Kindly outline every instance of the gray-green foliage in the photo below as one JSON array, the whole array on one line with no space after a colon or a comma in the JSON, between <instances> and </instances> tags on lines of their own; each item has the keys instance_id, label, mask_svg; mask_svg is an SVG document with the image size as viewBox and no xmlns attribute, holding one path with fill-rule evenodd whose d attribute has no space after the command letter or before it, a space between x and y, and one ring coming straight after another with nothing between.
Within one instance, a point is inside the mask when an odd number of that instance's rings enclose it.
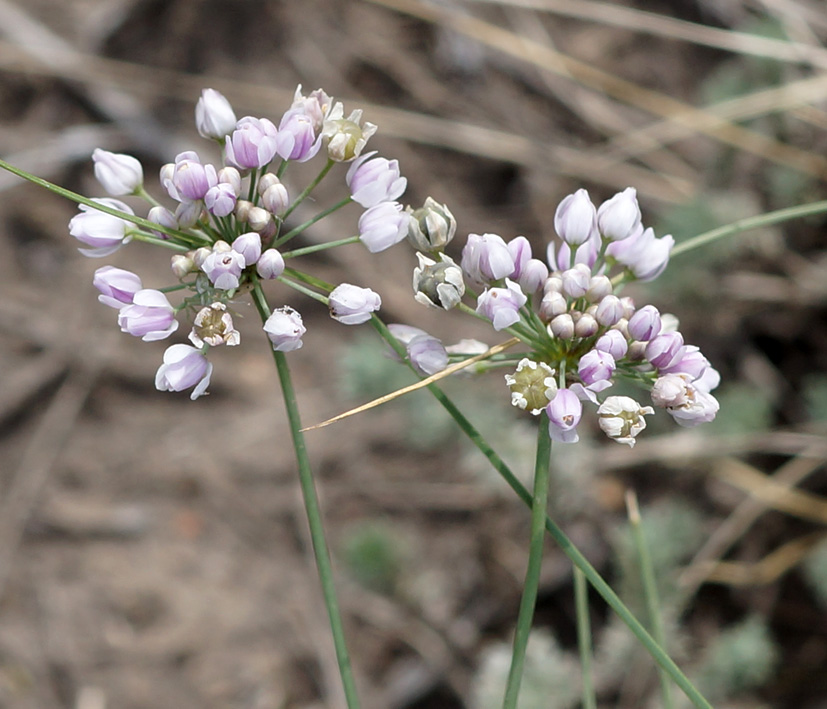
<instances>
[{"instance_id":1,"label":"gray-green foliage","mask_svg":"<svg viewBox=\"0 0 827 709\"><path fill-rule=\"evenodd\" d=\"M827 610L827 539L815 547L806 560L803 566L805 577L809 585L813 591L821 605Z\"/></svg>"},{"instance_id":2,"label":"gray-green foliage","mask_svg":"<svg viewBox=\"0 0 827 709\"><path fill-rule=\"evenodd\" d=\"M367 588L380 593L389 594L394 591L408 556L407 546L402 537L393 530L391 526L381 521L371 520L356 524L345 532L342 543L343 559L350 574L360 583Z\"/></svg>"},{"instance_id":3,"label":"gray-green foliage","mask_svg":"<svg viewBox=\"0 0 827 709\"><path fill-rule=\"evenodd\" d=\"M766 683L776 667L778 659L778 650L764 621L757 616L748 618L720 633L710 644L701 665L692 674L697 686L711 702L719 701L737 696L755 689Z\"/></svg>"},{"instance_id":4,"label":"gray-green foliage","mask_svg":"<svg viewBox=\"0 0 827 709\"><path fill-rule=\"evenodd\" d=\"M641 510L643 535L649 551L661 603L668 606L676 596L675 575L682 562L686 561L700 546L703 540L704 530L700 514L692 507L678 500L667 500ZM620 595L639 616L644 611L643 592L639 562L639 556L630 525L625 523L614 536L614 546L620 579L618 586Z\"/></svg>"},{"instance_id":5,"label":"gray-green foliage","mask_svg":"<svg viewBox=\"0 0 827 709\"><path fill-rule=\"evenodd\" d=\"M569 709L579 704L582 692L579 664L574 655L563 650L549 632L544 630L534 630L529 636L519 702L520 709ZM473 693L471 705L474 709L501 709L511 658L511 644L498 643L489 647L484 653L473 683Z\"/></svg>"},{"instance_id":6,"label":"gray-green foliage","mask_svg":"<svg viewBox=\"0 0 827 709\"><path fill-rule=\"evenodd\" d=\"M814 374L805 378L803 385L803 394L805 401L809 418L816 421L827 421L827 376L823 374Z\"/></svg>"}]
</instances>

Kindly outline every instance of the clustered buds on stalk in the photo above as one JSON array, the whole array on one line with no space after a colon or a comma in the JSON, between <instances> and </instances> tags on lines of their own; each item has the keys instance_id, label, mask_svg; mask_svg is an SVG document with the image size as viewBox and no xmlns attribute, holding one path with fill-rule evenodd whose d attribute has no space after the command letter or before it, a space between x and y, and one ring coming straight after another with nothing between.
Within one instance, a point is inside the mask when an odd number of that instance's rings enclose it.
<instances>
[{"instance_id":1,"label":"clustered buds on stalk","mask_svg":"<svg viewBox=\"0 0 827 709\"><path fill-rule=\"evenodd\" d=\"M551 439L561 442L576 442L585 404L597 406L597 425L613 440L631 446L646 425L644 416L654 414L654 407L641 405L628 396L605 396L618 378L625 378L650 389L653 406L665 409L681 426L693 426L714 419L719 405L711 393L720 377L696 347L685 344L682 337L651 304L637 309L633 301L617 292L624 281L650 281L665 269L674 242L671 235L656 239L652 230L643 227L635 190L629 187L596 208L583 188L562 200L555 213L555 227L559 238L547 248L548 264L533 257L530 241L521 235L507 242L497 234L470 234L462 251L461 274L449 258L440 252L441 264L418 252L419 265L414 271L414 288L416 300L448 309L460 306L464 291L462 275L482 292L475 293L477 314L490 321L495 330L510 332L532 349L521 358L514 373L505 375L514 405L535 414L546 411ZM431 246L421 221L431 215L413 213L408 239L423 252Z\"/></svg>"},{"instance_id":2,"label":"clustered buds on stalk","mask_svg":"<svg viewBox=\"0 0 827 709\"><path fill-rule=\"evenodd\" d=\"M363 150L377 126L364 121L358 108L345 117L344 107L320 89L305 97L298 87L292 105L277 122L249 115L237 120L230 103L219 93L206 88L195 109L198 133L222 147L222 164L206 162L194 151L184 151L160 169L160 184L173 204L168 207L151 200L145 190L141 165L134 157L95 150L95 175L111 197L134 195L152 201L147 221L136 219L129 205L109 197L83 206L70 223L70 233L87 246L80 251L90 257L107 256L134 238L177 250L170 267L179 284L159 290L145 287L138 275L108 265L96 271L94 280L101 302L117 310L120 329L148 342L168 338L180 327L176 316L185 311L191 316L190 345L176 344L167 349L156 377L157 389L173 391L192 389L193 400L206 391L213 370L205 356L210 347L239 345L241 336L232 323L238 296L253 289L261 305L260 280L277 280L327 303L331 318L349 326L368 322L381 307L381 297L369 288L350 284L322 287L318 279L286 266L286 260L309 250L283 252L283 245L315 221L287 230L284 221L337 162L350 163L343 178L350 196L315 220L350 202L363 208L356 235L330 246L359 241L367 251L376 254L406 239L417 252L412 284L415 299L426 306L472 313L522 342L529 351L478 364L477 371L518 361L515 371L505 376L513 405L537 415L545 412L552 440L575 443L585 407L595 407L597 424L608 437L631 447L656 408L665 409L679 425L690 427L714 419L719 406L712 393L720 377L696 346L686 345L674 319L650 305L639 307L619 290L626 281L651 281L665 270L675 240L644 227L635 189L629 187L596 207L585 188L565 197L556 209L554 223L558 238L548 245L544 259L534 257L530 240L522 235L508 241L493 233L469 234L458 263L444 252L456 235L457 223L449 208L430 197L418 209L398 203L407 185L397 162ZM404 348L404 359L420 376L431 376L457 361L485 352L485 344L467 340L449 347L420 329L396 324L390 330ZM300 314L288 304L264 313L264 330L276 352L299 350L306 330ZM290 162L308 162L320 154L328 161L317 179L293 201L284 178ZM643 406L630 397L608 394L621 377L649 389L653 406ZM188 291L179 306L169 302L167 292ZM116 210L115 214L100 212L94 205ZM469 295L474 309L462 302Z\"/></svg>"},{"instance_id":3,"label":"clustered buds on stalk","mask_svg":"<svg viewBox=\"0 0 827 709\"><path fill-rule=\"evenodd\" d=\"M362 152L377 126L363 121L360 109L345 116L344 107L320 89L304 96L298 86L291 106L277 122L261 117L246 116L239 119L224 95L206 88L195 106L195 123L200 135L217 143L222 152L220 164L207 161L194 151L184 151L160 169L160 184L172 204L161 205L144 190L143 168L134 157L96 149L93 155L95 175L106 192L114 197L134 195L152 202L145 221L129 222L134 213L129 205L111 197L93 201L118 213L120 217L84 204L70 223L70 233L87 247L80 250L89 257L106 257L134 238L175 249L170 268L178 284L159 290L145 288L137 274L110 266L99 268L93 280L103 303L118 310L118 323L123 331L148 341L169 338L179 327L177 316L186 312L191 319L190 344L169 346L155 383L160 390L179 391L192 388L191 399L205 393L213 369L204 357L210 347L239 345L241 336L232 323L236 299L261 281L279 279L301 291L296 278L286 279L284 244L308 226L286 230L284 223L296 205L284 180L290 162L307 162L322 153L327 162L318 179L296 198L301 201L337 161L350 163L344 179L353 202L365 209L358 221L358 239L369 252L383 251L408 237L411 210L396 201L405 191L407 180L400 175L398 161ZM382 303L375 291L343 283L326 297L332 318L349 325L366 322ZM300 349L305 330L300 313L286 305L272 310L263 327L275 350L285 352ZM423 373L444 368L448 358L437 339L426 336L413 343L412 359ZM188 293L178 305L171 304L166 293L180 290Z\"/></svg>"}]
</instances>

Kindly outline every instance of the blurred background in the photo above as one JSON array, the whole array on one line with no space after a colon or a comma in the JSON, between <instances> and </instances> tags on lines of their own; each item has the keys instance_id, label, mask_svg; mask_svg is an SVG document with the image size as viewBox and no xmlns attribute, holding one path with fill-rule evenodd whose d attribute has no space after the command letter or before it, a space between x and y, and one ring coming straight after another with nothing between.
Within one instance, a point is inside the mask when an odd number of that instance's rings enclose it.
<instances>
[{"instance_id":1,"label":"blurred background","mask_svg":"<svg viewBox=\"0 0 827 709\"><path fill-rule=\"evenodd\" d=\"M195 133L192 109L204 86L222 91L242 115L280 118L297 86L323 89L380 126L370 146L399 162L409 186L404 201L418 207L428 195L448 204L459 221L457 252L468 232L526 235L540 254L553 234L553 212L563 196L585 186L596 204L628 186L636 186L646 225L681 240L741 218L827 197L827 9L820 0L494 0L488 1L0 0L0 155L20 167L89 196L101 196L89 158L94 147L133 154L143 162L148 189L158 196L157 169L185 149L218 159ZM91 279L100 262L80 257L66 227L74 205L4 173L0 183L0 705L10 709L337 708L343 705L272 360L251 306L239 304L243 347L217 353L210 397L157 393L152 382L166 344L141 342L117 331L115 313L97 302ZM637 613L644 611L623 498L628 489L637 492L657 573L671 654L717 707L827 708L827 439L827 260L823 215L750 232L675 258L663 278L631 294L679 317L686 341L698 345L723 375L719 421L687 432L659 415L632 451L581 425L582 443L554 450L551 514ZM309 434L357 680L366 709L485 709L498 706L525 568L529 514L423 393ZM315 423L410 382L370 332L332 322L324 309L273 283L270 302L298 308L308 328L304 349L290 355L306 423ZM563 709L580 705L571 565L549 541L521 708ZM414 253L405 245L373 257L356 245L319 255L311 269L325 280L370 286L382 295L385 321L418 325L452 342L464 336L492 340L490 330L416 305L409 289ZM602 707L660 706L653 663L592 593L596 683ZM499 375L458 379L445 385L516 471L531 470L533 422L512 412ZM138 272L150 288L170 284L167 254L136 242L105 261ZM353 206L316 225L307 238L324 241L353 234L360 210ZM343 195L342 173L324 189Z\"/></svg>"}]
</instances>

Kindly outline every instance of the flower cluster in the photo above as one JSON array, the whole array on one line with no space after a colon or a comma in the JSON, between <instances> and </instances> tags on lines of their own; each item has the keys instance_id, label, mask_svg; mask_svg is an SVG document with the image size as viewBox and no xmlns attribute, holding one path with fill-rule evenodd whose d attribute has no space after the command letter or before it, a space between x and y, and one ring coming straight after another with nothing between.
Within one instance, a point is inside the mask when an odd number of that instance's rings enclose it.
<instances>
[{"instance_id":1,"label":"flower cluster","mask_svg":"<svg viewBox=\"0 0 827 709\"><path fill-rule=\"evenodd\" d=\"M595 405L598 425L612 439L631 446L646 424L644 416L654 414L654 407L663 408L682 426L691 427L714 419L719 406L711 391L718 385L719 376L696 346L685 344L674 316L662 315L652 304L637 308L631 298L619 295L624 284L630 281L651 281L665 270L674 241L671 236L656 238L652 229L643 227L635 190L629 187L596 208L583 188L565 198L557 208L554 221L558 239L549 244L545 261L533 257L530 242L521 235L508 242L496 234L469 234L458 265L426 239L411 240L416 247L432 255L418 254L419 264L414 273L415 298L424 304L449 309L462 305L467 283L477 291L475 313L490 321L496 331L507 331L531 349L529 353L492 360L491 366L504 366L517 358L517 369L505 377L514 405L535 414L547 413L551 438L560 442L576 442L584 405ZM650 391L652 406L642 405L628 396L607 395L618 378L626 378ZM412 220L411 231L419 230L418 222Z\"/></svg>"},{"instance_id":2,"label":"flower cluster","mask_svg":"<svg viewBox=\"0 0 827 709\"><path fill-rule=\"evenodd\" d=\"M507 242L495 233L469 234L457 262L444 252L456 234L457 223L447 206L429 197L419 209L398 203L407 185L397 162L363 150L377 127L364 121L358 109L345 118L344 107L319 89L306 96L298 88L292 104L277 124L265 118L237 117L228 101L215 90L204 90L195 110L197 131L220 147L221 163L209 163L192 151L183 152L160 170L160 183L170 202L164 206L145 192L141 165L134 157L95 150L95 175L110 197L84 204L70 223L70 233L83 243L82 254L93 257L108 256L131 240L142 240L175 250L171 265L177 284L161 289L145 288L138 275L109 265L97 270L94 281L103 303L116 309L121 330L150 342L176 334L182 312L190 317L189 343L169 346L155 379L158 390L192 390L192 399L206 391L213 368L205 358L210 347L239 345L240 335L232 321L237 297L251 290L262 314L265 333L277 352L299 350L305 330L301 314L288 304L271 310L260 292L261 282L274 279L326 304L332 318L348 326L367 322L381 306L380 296L371 289L346 283L333 287L286 265L287 260L308 252L358 242L373 254L405 240L418 252L412 283L416 300L430 307L467 312L490 322L495 330L509 333L527 348L526 353L495 355L485 366L515 368L506 377L513 405L536 414L547 413L551 438L563 442L576 442L584 405L595 406L598 426L613 440L632 446L655 407L664 409L683 427L713 420L719 405L711 393L720 378L696 346L685 344L673 316L661 315L653 305L638 307L620 291L628 281L651 281L665 270L674 241L643 226L635 189L629 188L596 207L583 188L564 198L553 218L557 237L540 258L533 256L530 240L520 235ZM417 328L400 325L391 327L410 365L424 377L486 350L480 342L464 341L449 347ZM320 219L348 203L362 206L356 236L285 252L284 245ZM303 224L289 228L287 219L318 183L339 162L349 163L343 179L350 196ZM327 159L317 178L294 198L284 179L290 162L309 162L319 154ZM609 392L619 377L631 380L650 392L652 407ZM137 218L131 208L117 198L132 195L151 203L146 219ZM168 292L185 292L177 306L169 302Z\"/></svg>"},{"instance_id":3,"label":"flower cluster","mask_svg":"<svg viewBox=\"0 0 827 709\"><path fill-rule=\"evenodd\" d=\"M205 357L210 347L239 345L241 336L232 323L236 298L267 280L277 279L327 304L332 318L347 325L365 323L382 303L375 291L343 283L326 295L304 287L300 273L293 281L285 277L286 260L293 255L281 248L311 224L349 202L365 208L358 221L358 234L343 242L361 242L369 252L383 251L408 236L412 210L396 202L407 186L396 161L361 152L377 126L364 121L358 109L346 117L341 103L335 102L321 89L304 96L298 87L292 104L277 123L248 115L238 120L228 100L212 88L204 90L194 112L198 134L216 143L222 160L212 164L193 151L182 152L160 170L160 184L169 200L166 207L146 192L142 165L134 157L98 149L93 152L95 176L109 196L83 205L69 224L70 234L83 243L82 254L92 257L107 257L134 238L174 250L170 268L178 283L161 289L145 288L138 274L108 265L96 270L94 280L101 302L117 310L120 330L149 342L168 338L179 329L179 315L190 316L189 344L174 344L167 349L155 380L158 390L179 391L190 389L193 400L207 391L213 367ZM326 174L340 161L349 164L344 180L351 196L309 222L287 230L285 220ZM286 304L271 311L263 328L276 351L287 352L301 348L305 328L300 313ZM318 177L293 200L284 179L290 162L308 162L320 154L327 160ZM137 196L151 204L145 219L136 219L131 207L115 197ZM167 294L181 291L186 295L174 306Z\"/></svg>"}]
</instances>

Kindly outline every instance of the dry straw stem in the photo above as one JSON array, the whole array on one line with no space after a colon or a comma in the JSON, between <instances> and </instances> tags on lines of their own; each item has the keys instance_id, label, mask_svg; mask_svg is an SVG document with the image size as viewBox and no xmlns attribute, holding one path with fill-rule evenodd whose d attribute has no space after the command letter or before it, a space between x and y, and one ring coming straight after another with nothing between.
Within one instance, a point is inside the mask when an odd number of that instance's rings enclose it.
<instances>
[{"instance_id":1,"label":"dry straw stem","mask_svg":"<svg viewBox=\"0 0 827 709\"><path fill-rule=\"evenodd\" d=\"M315 425L304 428L302 432L318 429L354 415L371 409L405 395L426 387L443 379L474 364L506 350L520 342L519 338L515 337L492 347L485 352L452 365L441 371L409 386L405 387Z\"/></svg>"},{"instance_id":2,"label":"dry straw stem","mask_svg":"<svg viewBox=\"0 0 827 709\"><path fill-rule=\"evenodd\" d=\"M827 500L813 494L791 489L787 486L761 473L751 466L734 459L724 459L714 469L715 476L733 486L746 492L770 508L804 519L827 525Z\"/></svg>"},{"instance_id":3,"label":"dry straw stem","mask_svg":"<svg viewBox=\"0 0 827 709\"><path fill-rule=\"evenodd\" d=\"M827 69L827 49L803 43L758 36L753 34L711 27L650 12L606 2L596 2L592 0L470 0L479 4L494 4L531 9L618 27L641 33L683 41L741 54L768 58L789 63L810 65L815 68Z\"/></svg>"},{"instance_id":4,"label":"dry straw stem","mask_svg":"<svg viewBox=\"0 0 827 709\"><path fill-rule=\"evenodd\" d=\"M759 499L748 498L739 504L723 522L719 524L682 573L678 582L687 598L692 596L705 579L706 575L715 565L715 561L723 556L749 529L768 507ZM803 455L793 457L778 469L773 476L774 481L788 489L796 486L827 462L823 457L808 457L809 451Z\"/></svg>"},{"instance_id":5,"label":"dry straw stem","mask_svg":"<svg viewBox=\"0 0 827 709\"><path fill-rule=\"evenodd\" d=\"M827 127L827 114L809 104L822 100L827 89L827 74L816 76L732 98L704 108L704 115L717 118L722 126L734 121L741 121L786 111L790 111L801 120L822 129ZM661 149L664 145L689 137L696 132L693 121L696 110L692 108L679 123L671 120L658 121L615 137L605 145L587 152L601 155L609 162L641 156L647 151Z\"/></svg>"},{"instance_id":6,"label":"dry straw stem","mask_svg":"<svg viewBox=\"0 0 827 709\"><path fill-rule=\"evenodd\" d=\"M538 79L550 94L587 124L608 137L629 134L633 141L637 134L633 129L631 111L621 110L617 101L600 93L596 93L571 81L570 77L543 71L533 66ZM653 150L651 142L645 135L637 139L637 152L641 156L641 162L671 181L677 176L695 185L698 180L697 170L678 154L663 148ZM527 51L531 52L538 45L553 47L554 42L546 26L536 12L520 10L507 5L504 9L504 13L516 35L524 40ZM680 190L683 186L675 181L674 187ZM603 157L598 154L594 158Z\"/></svg>"},{"instance_id":7,"label":"dry straw stem","mask_svg":"<svg viewBox=\"0 0 827 709\"><path fill-rule=\"evenodd\" d=\"M827 159L804 151L734 124L659 92L645 88L545 46L535 43L531 50L526 49L529 41L507 30L482 20L439 7L424 4L418 0L369 0L375 3L442 26L477 40L492 48L558 74L569 75L585 86L604 93L622 102L689 127L693 130L715 138L724 143L815 177L827 179Z\"/></svg>"},{"instance_id":8,"label":"dry straw stem","mask_svg":"<svg viewBox=\"0 0 827 709\"><path fill-rule=\"evenodd\" d=\"M711 562L705 571L706 581L737 586L753 586L773 583L790 570L799 564L812 548L826 537L824 532L816 532L804 536L790 542L786 543L757 562L753 563L731 562Z\"/></svg>"},{"instance_id":9,"label":"dry straw stem","mask_svg":"<svg viewBox=\"0 0 827 709\"><path fill-rule=\"evenodd\" d=\"M381 126L382 134L414 142L437 146L531 168L565 174L604 183L615 188L635 183L640 193L665 202L682 203L695 189L691 182L677 176L657 174L634 165L625 165L607 173L601 156L594 157L574 148L531 139L507 132L368 103L361 101L360 106L371 121ZM294 90L216 77L206 78L185 73L84 54L64 47L50 49L48 62L40 59L36 47L24 47L12 42L0 41L0 70L36 76L58 77L67 81L111 87L129 86L130 91L157 99L162 97L180 101L184 96L188 102L207 85L223 93L238 110L255 112L263 106L290 105Z\"/></svg>"}]
</instances>

